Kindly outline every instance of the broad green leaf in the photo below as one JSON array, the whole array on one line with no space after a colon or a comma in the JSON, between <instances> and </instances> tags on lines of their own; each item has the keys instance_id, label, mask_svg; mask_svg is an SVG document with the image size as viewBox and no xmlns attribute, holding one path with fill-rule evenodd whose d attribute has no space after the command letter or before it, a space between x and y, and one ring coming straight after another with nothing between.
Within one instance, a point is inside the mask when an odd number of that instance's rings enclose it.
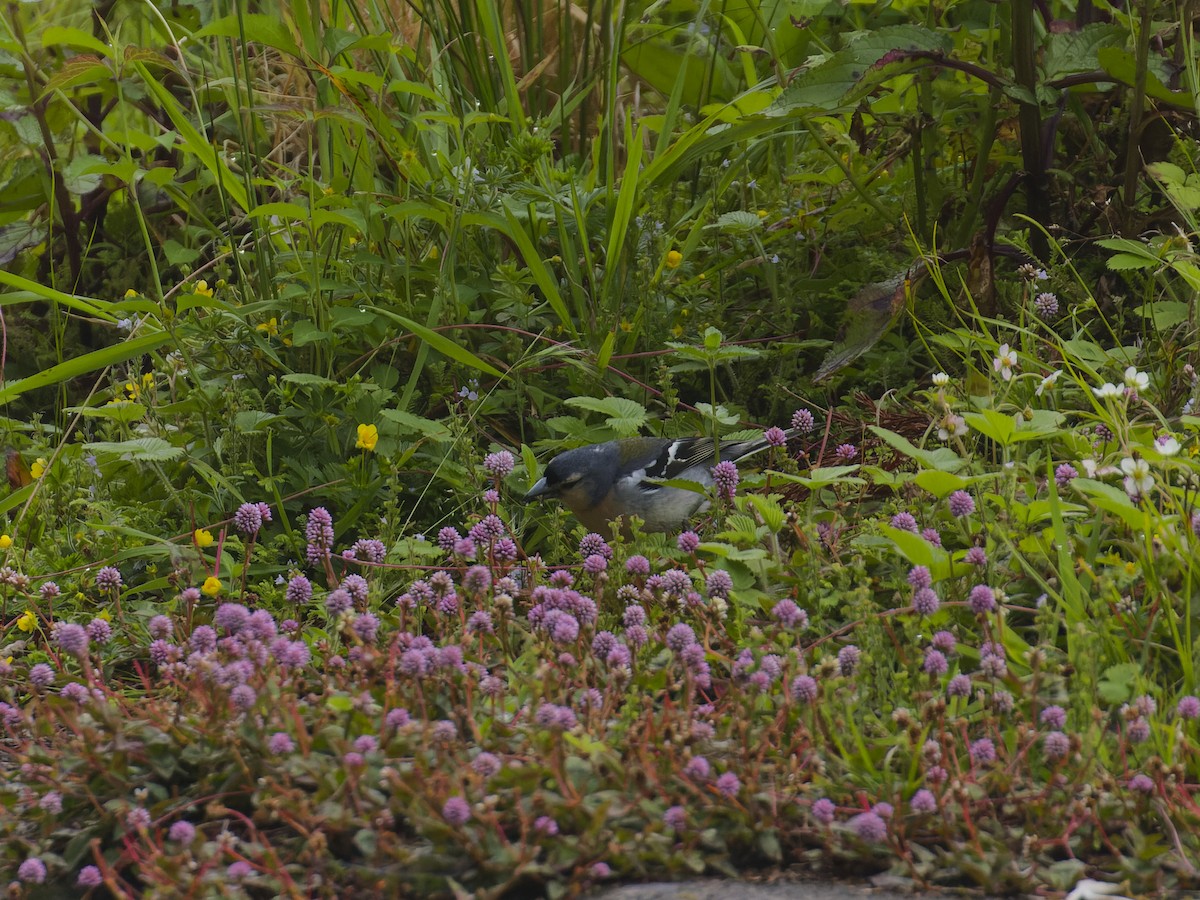
<instances>
[{"instance_id":1,"label":"broad green leaf","mask_svg":"<svg viewBox=\"0 0 1200 900\"><path fill-rule=\"evenodd\" d=\"M384 409L379 414L381 418L396 425L401 433L413 434L441 443L453 441L453 434L447 426L441 422L429 419L398 409Z\"/></svg>"},{"instance_id":2,"label":"broad green leaf","mask_svg":"<svg viewBox=\"0 0 1200 900\"><path fill-rule=\"evenodd\" d=\"M127 460L160 462L178 458L184 454L184 448L175 446L160 438L146 437L120 442L93 442L84 444L84 448L90 452L98 454L112 454Z\"/></svg>"},{"instance_id":3,"label":"broad green leaf","mask_svg":"<svg viewBox=\"0 0 1200 900\"><path fill-rule=\"evenodd\" d=\"M1119 517L1128 527L1136 532L1140 532L1148 528L1147 514L1133 503L1123 489L1096 480L1085 478L1076 478L1070 483L1073 488L1091 499L1096 506Z\"/></svg>"},{"instance_id":4,"label":"broad green leaf","mask_svg":"<svg viewBox=\"0 0 1200 900\"><path fill-rule=\"evenodd\" d=\"M1013 416L1002 413L992 409L987 409L980 413L968 412L964 416L967 425L1002 446L1007 446L1012 442L1016 429L1016 423Z\"/></svg>"},{"instance_id":5,"label":"broad green leaf","mask_svg":"<svg viewBox=\"0 0 1200 900\"><path fill-rule=\"evenodd\" d=\"M67 381L126 361L152 351L171 341L171 336L164 332L153 332L65 361L26 378L6 383L0 390L0 404L6 403L28 391Z\"/></svg>"},{"instance_id":6,"label":"broad green leaf","mask_svg":"<svg viewBox=\"0 0 1200 900\"><path fill-rule=\"evenodd\" d=\"M966 461L960 457L952 450L946 447L940 447L932 452L918 448L903 436L878 426L869 426L870 431L900 452L930 468L948 472L955 472L966 466Z\"/></svg>"},{"instance_id":7,"label":"broad green leaf","mask_svg":"<svg viewBox=\"0 0 1200 900\"><path fill-rule=\"evenodd\" d=\"M287 29L283 16L262 14L232 14L215 20L195 33L194 38L213 36L243 39L271 47L294 57L301 57L301 51L295 40Z\"/></svg>"},{"instance_id":8,"label":"broad green leaf","mask_svg":"<svg viewBox=\"0 0 1200 900\"><path fill-rule=\"evenodd\" d=\"M76 28L50 25L42 33L42 48L49 48L59 46L77 47L96 53L99 57L112 58L114 54L112 48L89 33Z\"/></svg>"},{"instance_id":9,"label":"broad green leaf","mask_svg":"<svg viewBox=\"0 0 1200 900\"><path fill-rule=\"evenodd\" d=\"M889 525L882 525L880 531L887 536L911 565L922 565L928 568L936 583L950 576L950 555L943 549L934 545L920 535L905 530L894 528Z\"/></svg>"},{"instance_id":10,"label":"broad green leaf","mask_svg":"<svg viewBox=\"0 0 1200 900\"><path fill-rule=\"evenodd\" d=\"M147 408L141 404L126 400L118 401L97 407L90 407L76 406L67 408L67 412L78 414L86 418L98 418L107 419L127 424L140 420L145 414Z\"/></svg>"},{"instance_id":11,"label":"broad green leaf","mask_svg":"<svg viewBox=\"0 0 1200 900\"><path fill-rule=\"evenodd\" d=\"M954 491L963 489L970 483L967 479L948 472L937 470L922 470L913 477L913 482L939 499L944 498Z\"/></svg>"},{"instance_id":12,"label":"broad green leaf","mask_svg":"<svg viewBox=\"0 0 1200 900\"><path fill-rule=\"evenodd\" d=\"M631 436L637 434L648 418L644 407L634 401L619 397L592 398L586 397L576 397L565 400L567 405L600 413L606 416L606 423L621 436Z\"/></svg>"},{"instance_id":13,"label":"broad green leaf","mask_svg":"<svg viewBox=\"0 0 1200 900\"><path fill-rule=\"evenodd\" d=\"M443 355L464 365L500 379L506 379L506 375L459 344L441 334L409 318L380 307L367 307L370 309L399 323L409 330L432 348Z\"/></svg>"}]
</instances>

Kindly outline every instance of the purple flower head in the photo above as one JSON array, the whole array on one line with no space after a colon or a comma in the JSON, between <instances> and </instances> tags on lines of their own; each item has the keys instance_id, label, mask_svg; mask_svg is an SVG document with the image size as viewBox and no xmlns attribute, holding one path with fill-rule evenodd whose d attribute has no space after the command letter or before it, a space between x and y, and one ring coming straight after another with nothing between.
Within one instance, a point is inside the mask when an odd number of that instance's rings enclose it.
<instances>
[{"instance_id":1,"label":"purple flower head","mask_svg":"<svg viewBox=\"0 0 1200 900\"><path fill-rule=\"evenodd\" d=\"M935 633L931 640L932 646L940 650L944 653L950 653L956 648L957 640L953 634L948 631L942 630Z\"/></svg>"},{"instance_id":2,"label":"purple flower head","mask_svg":"<svg viewBox=\"0 0 1200 900\"><path fill-rule=\"evenodd\" d=\"M52 600L60 595L61 592L59 587L54 581L46 581L39 587L39 595L42 600L47 601Z\"/></svg>"},{"instance_id":3,"label":"purple flower head","mask_svg":"<svg viewBox=\"0 0 1200 900\"><path fill-rule=\"evenodd\" d=\"M809 433L815 428L815 420L813 414L807 409L802 408L795 411L791 418L791 427L802 433Z\"/></svg>"},{"instance_id":4,"label":"purple flower head","mask_svg":"<svg viewBox=\"0 0 1200 900\"><path fill-rule=\"evenodd\" d=\"M684 623L677 623L668 630L665 643L672 650L678 654L689 646L696 643L695 633L691 627Z\"/></svg>"},{"instance_id":5,"label":"purple flower head","mask_svg":"<svg viewBox=\"0 0 1200 900\"><path fill-rule=\"evenodd\" d=\"M607 570L608 561L602 554L592 554L585 558L583 568L588 575L595 576Z\"/></svg>"},{"instance_id":6,"label":"purple flower head","mask_svg":"<svg viewBox=\"0 0 1200 900\"><path fill-rule=\"evenodd\" d=\"M995 609L997 604L994 591L989 586L981 584L972 588L968 597L968 607L977 615L987 614Z\"/></svg>"},{"instance_id":7,"label":"purple flower head","mask_svg":"<svg viewBox=\"0 0 1200 900\"><path fill-rule=\"evenodd\" d=\"M706 758L702 756L694 756L684 765L683 774L687 777L694 780L704 780L708 778L711 770L711 768Z\"/></svg>"},{"instance_id":8,"label":"purple flower head","mask_svg":"<svg viewBox=\"0 0 1200 900\"><path fill-rule=\"evenodd\" d=\"M836 808L834 803L830 799L822 797L813 802L811 808L811 813L814 819L819 823L827 826L833 822L836 814Z\"/></svg>"},{"instance_id":9,"label":"purple flower head","mask_svg":"<svg viewBox=\"0 0 1200 900\"><path fill-rule=\"evenodd\" d=\"M963 517L969 515L975 511L975 503L970 494L962 490L956 490L949 495L948 502L949 512L955 517Z\"/></svg>"},{"instance_id":10,"label":"purple flower head","mask_svg":"<svg viewBox=\"0 0 1200 900\"><path fill-rule=\"evenodd\" d=\"M733 587L733 580L729 573L722 569L714 569L707 575L705 586L706 592L710 598L728 599L729 594Z\"/></svg>"},{"instance_id":11,"label":"purple flower head","mask_svg":"<svg viewBox=\"0 0 1200 900\"><path fill-rule=\"evenodd\" d=\"M245 860L236 860L227 867L225 874L232 881L240 881L253 875L255 871L254 866L249 862Z\"/></svg>"},{"instance_id":12,"label":"purple flower head","mask_svg":"<svg viewBox=\"0 0 1200 900\"><path fill-rule=\"evenodd\" d=\"M1067 735L1060 731L1050 731L1043 738L1043 753L1047 759L1056 759L1064 757L1069 752L1070 746L1070 741Z\"/></svg>"},{"instance_id":13,"label":"purple flower head","mask_svg":"<svg viewBox=\"0 0 1200 900\"><path fill-rule=\"evenodd\" d=\"M1177 702L1176 712L1179 717L1186 720L1193 720L1200 716L1200 699L1193 695L1186 695Z\"/></svg>"},{"instance_id":14,"label":"purple flower head","mask_svg":"<svg viewBox=\"0 0 1200 900\"><path fill-rule=\"evenodd\" d=\"M1054 478L1056 485L1060 490L1065 488L1078 476L1078 472L1070 463L1064 463L1057 466L1054 473Z\"/></svg>"},{"instance_id":15,"label":"purple flower head","mask_svg":"<svg viewBox=\"0 0 1200 900\"><path fill-rule=\"evenodd\" d=\"M861 654L860 650L855 645L851 644L844 647L839 651L837 659L840 673L844 676L851 676L860 662Z\"/></svg>"},{"instance_id":16,"label":"purple flower head","mask_svg":"<svg viewBox=\"0 0 1200 900\"><path fill-rule=\"evenodd\" d=\"M483 464L484 469L488 474L498 478L503 478L512 473L515 467L515 460L511 452L504 450L487 454L484 459Z\"/></svg>"},{"instance_id":17,"label":"purple flower head","mask_svg":"<svg viewBox=\"0 0 1200 900\"><path fill-rule=\"evenodd\" d=\"M240 532L251 536L256 535L263 525L263 516L259 504L246 502L240 505L233 518L234 525Z\"/></svg>"},{"instance_id":18,"label":"purple flower head","mask_svg":"<svg viewBox=\"0 0 1200 900\"><path fill-rule=\"evenodd\" d=\"M995 746L992 740L987 738L981 738L970 745L969 751L971 760L974 765L987 765L995 761L996 757L996 751Z\"/></svg>"},{"instance_id":19,"label":"purple flower head","mask_svg":"<svg viewBox=\"0 0 1200 900\"><path fill-rule=\"evenodd\" d=\"M81 888L88 889L100 886L103 882L103 876L99 869L93 865L89 865L82 868L78 874L76 881L76 886Z\"/></svg>"},{"instance_id":20,"label":"purple flower head","mask_svg":"<svg viewBox=\"0 0 1200 900\"><path fill-rule=\"evenodd\" d=\"M534 830L540 834L547 836L553 836L559 834L559 827L557 822L550 816L543 815L534 820Z\"/></svg>"},{"instance_id":21,"label":"purple flower head","mask_svg":"<svg viewBox=\"0 0 1200 900\"><path fill-rule=\"evenodd\" d=\"M443 806L442 811L443 818L452 826L459 827L466 824L471 819L471 813L469 805L465 799L456 796L448 799Z\"/></svg>"},{"instance_id":22,"label":"purple flower head","mask_svg":"<svg viewBox=\"0 0 1200 900\"><path fill-rule=\"evenodd\" d=\"M111 624L107 620L97 617L90 622L86 628L88 636L92 642L102 645L106 644L111 640L112 634Z\"/></svg>"},{"instance_id":23,"label":"purple flower head","mask_svg":"<svg viewBox=\"0 0 1200 900\"><path fill-rule=\"evenodd\" d=\"M1042 292L1037 295L1034 300L1034 309L1037 315L1043 319L1050 319L1057 315L1059 308L1059 301L1055 294L1050 292Z\"/></svg>"},{"instance_id":24,"label":"purple flower head","mask_svg":"<svg viewBox=\"0 0 1200 900\"><path fill-rule=\"evenodd\" d=\"M246 607L236 603L223 603L218 608L214 616L214 625L219 629L223 630L229 634L237 634L246 626L250 615Z\"/></svg>"},{"instance_id":25,"label":"purple flower head","mask_svg":"<svg viewBox=\"0 0 1200 900\"><path fill-rule=\"evenodd\" d=\"M798 607L794 601L785 598L777 603L772 610L772 616L786 629L800 628L802 629L808 626L808 616L806 612Z\"/></svg>"},{"instance_id":26,"label":"purple flower head","mask_svg":"<svg viewBox=\"0 0 1200 900\"><path fill-rule=\"evenodd\" d=\"M52 667L45 663L37 663L30 668L28 678L31 685L38 690L42 690L50 686L55 681L55 673Z\"/></svg>"},{"instance_id":27,"label":"purple flower head","mask_svg":"<svg viewBox=\"0 0 1200 900\"><path fill-rule=\"evenodd\" d=\"M938 677L945 674L948 669L948 662L944 654L935 648L930 647L926 652L922 668L925 673Z\"/></svg>"},{"instance_id":28,"label":"purple flower head","mask_svg":"<svg viewBox=\"0 0 1200 900\"><path fill-rule=\"evenodd\" d=\"M333 520L328 511L323 507L317 507L310 511L307 518L305 532L307 545L306 556L310 562L315 563L326 557L333 545L334 537Z\"/></svg>"},{"instance_id":29,"label":"purple flower head","mask_svg":"<svg viewBox=\"0 0 1200 900\"><path fill-rule=\"evenodd\" d=\"M502 765L500 759L492 753L484 751L480 753L472 760L471 765L472 770L482 777L489 778L497 774L501 771Z\"/></svg>"},{"instance_id":30,"label":"purple flower head","mask_svg":"<svg viewBox=\"0 0 1200 900\"><path fill-rule=\"evenodd\" d=\"M729 460L722 460L716 464L711 471L712 477L717 490L718 497L729 501L733 498L740 476L736 464Z\"/></svg>"},{"instance_id":31,"label":"purple flower head","mask_svg":"<svg viewBox=\"0 0 1200 900\"><path fill-rule=\"evenodd\" d=\"M468 537L455 542L452 550L453 554L466 560L472 560L476 557L477 549L475 541L472 538Z\"/></svg>"},{"instance_id":32,"label":"purple flower head","mask_svg":"<svg viewBox=\"0 0 1200 900\"><path fill-rule=\"evenodd\" d=\"M313 595L313 588L309 579L303 575L296 575L289 580L285 592L285 599L294 604L301 604L309 602Z\"/></svg>"},{"instance_id":33,"label":"purple flower head","mask_svg":"<svg viewBox=\"0 0 1200 900\"><path fill-rule=\"evenodd\" d=\"M36 857L29 857L22 862L17 871L17 876L20 881L28 884L33 883L40 884L44 882L47 875L47 869L42 860Z\"/></svg>"},{"instance_id":34,"label":"purple flower head","mask_svg":"<svg viewBox=\"0 0 1200 900\"><path fill-rule=\"evenodd\" d=\"M625 565L626 572L631 575L644 577L650 573L650 565L649 561L645 556L639 555L634 555L627 559Z\"/></svg>"},{"instance_id":35,"label":"purple flower head","mask_svg":"<svg viewBox=\"0 0 1200 900\"><path fill-rule=\"evenodd\" d=\"M84 627L73 623L56 623L53 632L53 637L57 645L67 654L77 657L83 657L87 653L89 642L88 634Z\"/></svg>"},{"instance_id":36,"label":"purple flower head","mask_svg":"<svg viewBox=\"0 0 1200 900\"><path fill-rule=\"evenodd\" d=\"M586 559L589 556L596 554L602 555L606 559L611 559L613 556L613 550L601 535L594 533L589 533L580 540L579 551L580 556Z\"/></svg>"},{"instance_id":37,"label":"purple flower head","mask_svg":"<svg viewBox=\"0 0 1200 900\"><path fill-rule=\"evenodd\" d=\"M403 727L409 723L410 719L410 715L406 709L402 708L394 708L389 711L385 717L385 725L390 729L394 731Z\"/></svg>"},{"instance_id":38,"label":"purple flower head","mask_svg":"<svg viewBox=\"0 0 1200 900\"><path fill-rule=\"evenodd\" d=\"M923 788L915 792L910 801L910 807L913 812L918 813L930 813L936 811L937 807L937 802L933 793L927 789Z\"/></svg>"},{"instance_id":39,"label":"purple flower head","mask_svg":"<svg viewBox=\"0 0 1200 900\"><path fill-rule=\"evenodd\" d=\"M890 819L894 813L894 807L890 803L881 801L873 805L871 811L883 819Z\"/></svg>"},{"instance_id":40,"label":"purple flower head","mask_svg":"<svg viewBox=\"0 0 1200 900\"><path fill-rule=\"evenodd\" d=\"M931 527L929 528L923 529L921 533L922 537L932 545L938 547L942 547L942 541L939 532L935 529Z\"/></svg>"},{"instance_id":41,"label":"purple flower head","mask_svg":"<svg viewBox=\"0 0 1200 900\"><path fill-rule=\"evenodd\" d=\"M787 441L787 433L776 425L765 430L763 434L763 438L770 447L782 447L786 445Z\"/></svg>"},{"instance_id":42,"label":"purple flower head","mask_svg":"<svg viewBox=\"0 0 1200 900\"><path fill-rule=\"evenodd\" d=\"M965 697L970 694L971 686L969 676L960 674L953 677L950 681L947 687L947 694L951 697Z\"/></svg>"},{"instance_id":43,"label":"purple flower head","mask_svg":"<svg viewBox=\"0 0 1200 900\"><path fill-rule=\"evenodd\" d=\"M374 615L370 613L362 613L355 618L351 624L351 629L360 640L367 644L373 644L376 640L378 630L380 623L378 618Z\"/></svg>"},{"instance_id":44,"label":"purple flower head","mask_svg":"<svg viewBox=\"0 0 1200 900\"><path fill-rule=\"evenodd\" d=\"M862 841L870 843L881 843L887 839L887 826L885 821L872 811L855 815L849 822L849 826Z\"/></svg>"},{"instance_id":45,"label":"purple flower head","mask_svg":"<svg viewBox=\"0 0 1200 900\"><path fill-rule=\"evenodd\" d=\"M799 675L791 682L791 694L798 700L804 702L811 702L815 700L818 694L818 685L814 678L808 675Z\"/></svg>"},{"instance_id":46,"label":"purple flower head","mask_svg":"<svg viewBox=\"0 0 1200 900\"><path fill-rule=\"evenodd\" d=\"M100 569L96 576L96 586L102 590L112 592L119 591L123 584L122 576L117 568L111 566L107 566Z\"/></svg>"},{"instance_id":47,"label":"purple flower head","mask_svg":"<svg viewBox=\"0 0 1200 900\"><path fill-rule=\"evenodd\" d=\"M230 699L233 706L239 710L246 711L252 708L255 704L257 699L257 695L254 689L246 684L238 684L230 691Z\"/></svg>"},{"instance_id":48,"label":"purple flower head","mask_svg":"<svg viewBox=\"0 0 1200 900\"><path fill-rule=\"evenodd\" d=\"M1139 773L1130 778L1127 783L1128 788L1136 792L1144 794L1149 794L1153 792L1155 788L1154 781L1148 776L1142 773Z\"/></svg>"},{"instance_id":49,"label":"purple flower head","mask_svg":"<svg viewBox=\"0 0 1200 900\"><path fill-rule=\"evenodd\" d=\"M910 586L917 590L931 587L932 583L932 576L929 569L922 565L915 565L908 573L907 580Z\"/></svg>"},{"instance_id":50,"label":"purple flower head","mask_svg":"<svg viewBox=\"0 0 1200 900\"><path fill-rule=\"evenodd\" d=\"M61 813L63 806L61 793L54 791L50 791L41 797L38 803L39 808L54 815Z\"/></svg>"},{"instance_id":51,"label":"purple flower head","mask_svg":"<svg viewBox=\"0 0 1200 900\"><path fill-rule=\"evenodd\" d=\"M835 450L835 457L839 460L845 462L849 462L856 458L858 454L858 449L855 445L848 443L844 443L837 446Z\"/></svg>"},{"instance_id":52,"label":"purple flower head","mask_svg":"<svg viewBox=\"0 0 1200 900\"><path fill-rule=\"evenodd\" d=\"M912 600L912 607L915 613L924 616L930 616L934 614L940 606L940 600L936 592L931 587L922 587L915 591Z\"/></svg>"},{"instance_id":53,"label":"purple flower head","mask_svg":"<svg viewBox=\"0 0 1200 900\"><path fill-rule=\"evenodd\" d=\"M687 818L685 807L678 805L667 808L663 815L663 821L666 826L677 832L685 831Z\"/></svg>"},{"instance_id":54,"label":"purple flower head","mask_svg":"<svg viewBox=\"0 0 1200 900\"><path fill-rule=\"evenodd\" d=\"M677 539L677 546L682 552L690 554L695 552L700 544L700 538L694 531L686 530L679 535Z\"/></svg>"},{"instance_id":55,"label":"purple flower head","mask_svg":"<svg viewBox=\"0 0 1200 900\"><path fill-rule=\"evenodd\" d=\"M148 828L152 821L150 813L144 807L134 807L126 814L125 819L126 826L132 830L136 830Z\"/></svg>"},{"instance_id":56,"label":"purple flower head","mask_svg":"<svg viewBox=\"0 0 1200 900\"><path fill-rule=\"evenodd\" d=\"M1051 705L1042 710L1039 717L1040 722L1055 730L1060 730L1065 727L1066 717L1066 712L1061 706L1055 705Z\"/></svg>"},{"instance_id":57,"label":"purple flower head","mask_svg":"<svg viewBox=\"0 0 1200 900\"><path fill-rule=\"evenodd\" d=\"M715 785L718 792L727 797L732 798L736 797L741 789L741 784L740 780L736 774L732 772L725 772L716 779Z\"/></svg>"},{"instance_id":58,"label":"purple flower head","mask_svg":"<svg viewBox=\"0 0 1200 900\"><path fill-rule=\"evenodd\" d=\"M1139 716L1128 724L1127 729L1127 733L1130 740L1135 743L1142 743L1149 739L1151 732L1150 724L1145 717Z\"/></svg>"},{"instance_id":59,"label":"purple flower head","mask_svg":"<svg viewBox=\"0 0 1200 900\"><path fill-rule=\"evenodd\" d=\"M899 512L892 516L889 524L895 529L917 534L918 529L918 525L914 516L907 512Z\"/></svg>"},{"instance_id":60,"label":"purple flower head","mask_svg":"<svg viewBox=\"0 0 1200 900\"><path fill-rule=\"evenodd\" d=\"M365 578L358 574L350 574L343 579L339 587L350 595L353 601L357 603L361 603L367 600L369 593L369 586Z\"/></svg>"},{"instance_id":61,"label":"purple flower head","mask_svg":"<svg viewBox=\"0 0 1200 900\"><path fill-rule=\"evenodd\" d=\"M452 552L455 546L462 538L461 534L454 528L450 526L445 526L439 530L436 538L436 542L441 549L447 552Z\"/></svg>"},{"instance_id":62,"label":"purple flower head","mask_svg":"<svg viewBox=\"0 0 1200 900\"><path fill-rule=\"evenodd\" d=\"M324 603L325 608L331 616L337 616L352 609L354 601L349 592L343 589L339 588L330 592L326 597Z\"/></svg>"},{"instance_id":63,"label":"purple flower head","mask_svg":"<svg viewBox=\"0 0 1200 900\"><path fill-rule=\"evenodd\" d=\"M487 592L492 583L492 575L490 569L482 565L476 565L469 568L463 577L462 586L470 595L477 596Z\"/></svg>"},{"instance_id":64,"label":"purple flower head","mask_svg":"<svg viewBox=\"0 0 1200 900\"><path fill-rule=\"evenodd\" d=\"M987 554L983 547L974 546L968 549L964 555L964 560L967 564L979 567L987 566Z\"/></svg>"}]
</instances>

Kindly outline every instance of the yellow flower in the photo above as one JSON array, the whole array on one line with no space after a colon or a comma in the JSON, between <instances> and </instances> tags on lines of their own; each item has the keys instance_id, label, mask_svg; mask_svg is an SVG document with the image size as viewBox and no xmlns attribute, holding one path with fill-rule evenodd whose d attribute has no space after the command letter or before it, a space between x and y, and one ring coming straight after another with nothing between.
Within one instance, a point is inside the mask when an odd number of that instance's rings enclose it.
<instances>
[{"instance_id":1,"label":"yellow flower","mask_svg":"<svg viewBox=\"0 0 1200 900\"><path fill-rule=\"evenodd\" d=\"M768 211L764 209L757 210L757 214L759 218L766 218L768 215Z\"/></svg>"},{"instance_id":2,"label":"yellow flower","mask_svg":"<svg viewBox=\"0 0 1200 900\"><path fill-rule=\"evenodd\" d=\"M668 268L676 270L682 262L683 258L683 254L676 250L672 250L667 253L665 263Z\"/></svg>"},{"instance_id":3,"label":"yellow flower","mask_svg":"<svg viewBox=\"0 0 1200 900\"><path fill-rule=\"evenodd\" d=\"M129 288L124 295L126 299L131 299L137 297L138 293L135 289Z\"/></svg>"},{"instance_id":4,"label":"yellow flower","mask_svg":"<svg viewBox=\"0 0 1200 900\"><path fill-rule=\"evenodd\" d=\"M141 391L140 387L134 382L127 382L124 388L124 392L127 400L136 401L138 398Z\"/></svg>"},{"instance_id":5,"label":"yellow flower","mask_svg":"<svg viewBox=\"0 0 1200 900\"><path fill-rule=\"evenodd\" d=\"M372 424L359 424L357 428L357 437L356 448L371 452L375 450L378 440L378 431L376 425Z\"/></svg>"},{"instance_id":6,"label":"yellow flower","mask_svg":"<svg viewBox=\"0 0 1200 900\"><path fill-rule=\"evenodd\" d=\"M213 289L209 287L207 281L202 279L197 282L194 290L194 294L208 297L212 297L214 293Z\"/></svg>"},{"instance_id":7,"label":"yellow flower","mask_svg":"<svg viewBox=\"0 0 1200 900\"><path fill-rule=\"evenodd\" d=\"M38 620L36 614L31 610L26 610L22 616L17 620L16 624L19 630L27 633L33 631L37 624Z\"/></svg>"},{"instance_id":8,"label":"yellow flower","mask_svg":"<svg viewBox=\"0 0 1200 900\"><path fill-rule=\"evenodd\" d=\"M193 536L196 546L200 548L204 548L213 544L214 539L210 530L199 528L194 531Z\"/></svg>"},{"instance_id":9,"label":"yellow flower","mask_svg":"<svg viewBox=\"0 0 1200 900\"><path fill-rule=\"evenodd\" d=\"M222 585L220 579L215 576L208 576L204 582L201 589L203 593L209 596L215 596L222 591Z\"/></svg>"},{"instance_id":10,"label":"yellow flower","mask_svg":"<svg viewBox=\"0 0 1200 900\"><path fill-rule=\"evenodd\" d=\"M97 615L97 617L106 621L111 622L112 620L111 613L106 609L102 609Z\"/></svg>"},{"instance_id":11,"label":"yellow flower","mask_svg":"<svg viewBox=\"0 0 1200 900\"><path fill-rule=\"evenodd\" d=\"M256 330L270 337L275 337L278 333L278 323L276 317L272 317L268 321L260 323L255 326Z\"/></svg>"},{"instance_id":12,"label":"yellow flower","mask_svg":"<svg viewBox=\"0 0 1200 900\"><path fill-rule=\"evenodd\" d=\"M632 323L627 320L622 320L619 326L622 331L627 333L632 331Z\"/></svg>"},{"instance_id":13,"label":"yellow flower","mask_svg":"<svg viewBox=\"0 0 1200 900\"><path fill-rule=\"evenodd\" d=\"M30 473L33 479L40 479L44 474L48 467L48 462L45 458L39 457L35 461L30 468Z\"/></svg>"},{"instance_id":14,"label":"yellow flower","mask_svg":"<svg viewBox=\"0 0 1200 900\"><path fill-rule=\"evenodd\" d=\"M12 547L14 542L11 536L7 534L0 534L0 550L6 550Z\"/></svg>"}]
</instances>

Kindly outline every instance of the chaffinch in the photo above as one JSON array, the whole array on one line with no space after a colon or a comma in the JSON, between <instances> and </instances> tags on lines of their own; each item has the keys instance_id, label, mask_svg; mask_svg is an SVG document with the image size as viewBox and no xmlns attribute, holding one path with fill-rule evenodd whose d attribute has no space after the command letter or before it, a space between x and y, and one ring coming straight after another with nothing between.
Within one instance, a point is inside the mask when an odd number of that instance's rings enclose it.
<instances>
[{"instance_id":1,"label":"chaffinch","mask_svg":"<svg viewBox=\"0 0 1200 900\"><path fill-rule=\"evenodd\" d=\"M713 486L712 469L719 460L714 439L697 437L674 439L642 437L616 440L565 451L550 461L544 473L523 498L523 502L545 497L559 498L585 527L604 534L610 522L633 515L643 519L645 531L666 532L678 530L690 516L708 507L705 494L658 483L676 479L692 481L706 487ZM720 459L737 462L768 447L770 443L763 437L737 442L720 443Z\"/></svg>"}]
</instances>

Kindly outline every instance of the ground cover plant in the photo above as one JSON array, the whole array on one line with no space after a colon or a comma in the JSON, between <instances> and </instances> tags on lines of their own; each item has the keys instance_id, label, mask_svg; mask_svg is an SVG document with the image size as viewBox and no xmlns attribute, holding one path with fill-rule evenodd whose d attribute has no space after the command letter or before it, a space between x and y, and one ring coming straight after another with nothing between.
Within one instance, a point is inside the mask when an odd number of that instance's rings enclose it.
<instances>
[{"instance_id":1,"label":"ground cover plant","mask_svg":"<svg viewBox=\"0 0 1200 900\"><path fill-rule=\"evenodd\" d=\"M1052 894L1092 877L1140 894L1200 889L1197 645L1197 254L1195 25L1188 4L884 4L291 4L11 4L1 20L0 343L8 492L0 498L0 868L13 896L566 896L610 881L770 870L885 872L911 883ZM750 469L723 463L709 510L681 534L585 533L562 508L517 503L555 451L637 433L750 437L763 429L772 446Z\"/></svg>"}]
</instances>

